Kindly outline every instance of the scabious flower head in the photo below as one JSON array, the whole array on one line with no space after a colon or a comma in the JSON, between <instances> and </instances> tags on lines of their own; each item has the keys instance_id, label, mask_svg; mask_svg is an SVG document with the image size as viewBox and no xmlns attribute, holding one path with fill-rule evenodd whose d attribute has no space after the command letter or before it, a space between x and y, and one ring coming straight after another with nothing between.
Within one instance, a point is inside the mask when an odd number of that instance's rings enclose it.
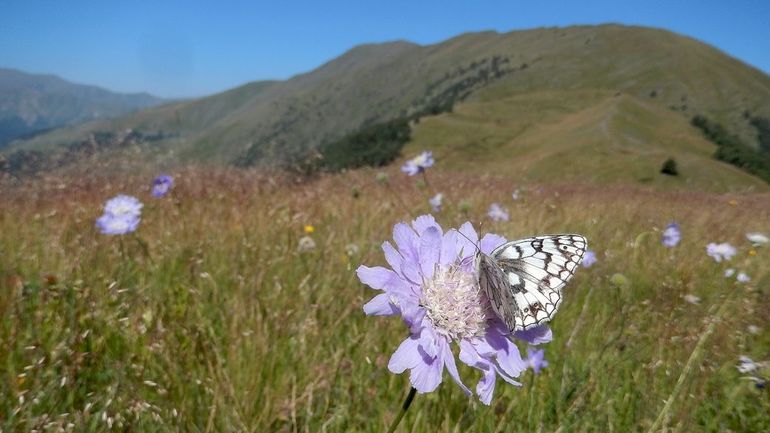
<instances>
[{"instance_id":1,"label":"scabious flower head","mask_svg":"<svg viewBox=\"0 0 770 433\"><path fill-rule=\"evenodd\" d=\"M527 350L528 357L526 362L530 368L532 368L535 374L539 374L540 370L548 366L549 365L548 361L544 359L544 349L537 349L530 347Z\"/></svg>"},{"instance_id":2,"label":"scabious flower head","mask_svg":"<svg viewBox=\"0 0 770 433\"><path fill-rule=\"evenodd\" d=\"M662 237L662 244L667 247L671 248L677 245L680 241L681 237L681 233L679 225L675 223L670 223L663 232Z\"/></svg>"},{"instance_id":3,"label":"scabious flower head","mask_svg":"<svg viewBox=\"0 0 770 433\"><path fill-rule=\"evenodd\" d=\"M488 216L494 221L498 222L505 221L509 221L509 213L504 209L497 203L492 203L489 208L488 212Z\"/></svg>"},{"instance_id":4,"label":"scabious flower head","mask_svg":"<svg viewBox=\"0 0 770 433\"><path fill-rule=\"evenodd\" d=\"M756 372L761 367L750 358L743 355L739 357L740 362L737 368L739 372L744 374Z\"/></svg>"},{"instance_id":5,"label":"scabious flower head","mask_svg":"<svg viewBox=\"0 0 770 433\"><path fill-rule=\"evenodd\" d=\"M126 217L131 216L138 217L140 216L143 205L137 198L125 195L118 195L108 200L105 204L104 211L104 215L110 215L116 217Z\"/></svg>"},{"instance_id":6,"label":"scabious flower head","mask_svg":"<svg viewBox=\"0 0 770 433\"><path fill-rule=\"evenodd\" d=\"M741 273L740 271L736 277L736 280L741 283L746 283L750 281L752 279L746 273L741 271Z\"/></svg>"},{"instance_id":7,"label":"scabious flower head","mask_svg":"<svg viewBox=\"0 0 770 433\"><path fill-rule=\"evenodd\" d=\"M170 190L173 185L173 178L168 175L162 174L157 177L153 180L152 189L152 195L157 198L165 196Z\"/></svg>"},{"instance_id":8,"label":"scabious flower head","mask_svg":"<svg viewBox=\"0 0 770 433\"><path fill-rule=\"evenodd\" d=\"M770 238L766 235L762 233L758 232L751 232L746 234L746 238L756 247L764 245L770 243Z\"/></svg>"},{"instance_id":9,"label":"scabious flower head","mask_svg":"<svg viewBox=\"0 0 770 433\"><path fill-rule=\"evenodd\" d=\"M521 198L521 194L520 189L517 188L512 194L512 199L515 201L520 199Z\"/></svg>"},{"instance_id":10,"label":"scabious flower head","mask_svg":"<svg viewBox=\"0 0 770 433\"><path fill-rule=\"evenodd\" d=\"M433 197L429 199L429 203L431 206L433 211L438 213L441 209L443 199L443 195L442 193L438 193Z\"/></svg>"},{"instance_id":11,"label":"scabious flower head","mask_svg":"<svg viewBox=\"0 0 770 433\"><path fill-rule=\"evenodd\" d=\"M130 233L136 230L140 221L140 218L136 216L116 216L109 214L105 214L96 219L96 225L102 234L111 235L120 235Z\"/></svg>"},{"instance_id":12,"label":"scabious flower head","mask_svg":"<svg viewBox=\"0 0 770 433\"><path fill-rule=\"evenodd\" d=\"M581 261L581 266L585 268L589 268L597 262L596 253L592 250L586 250L585 255L582 262Z\"/></svg>"},{"instance_id":13,"label":"scabious flower head","mask_svg":"<svg viewBox=\"0 0 770 433\"><path fill-rule=\"evenodd\" d=\"M401 171L411 176L424 172L426 168L432 167L435 162L431 151L425 151L408 161L401 167Z\"/></svg>"},{"instance_id":14,"label":"scabious flower head","mask_svg":"<svg viewBox=\"0 0 770 433\"><path fill-rule=\"evenodd\" d=\"M502 322L491 312L484 294L479 288L474 259L477 248L487 254L506 241L501 236L487 234L478 242L478 235L470 223L465 223L457 230L443 231L432 216L426 215L414 220L411 225L400 223L394 227L393 236L396 246L387 241L382 246L389 268L360 266L356 272L362 283L382 292L364 306L366 315L400 315L411 332L391 357L387 368L397 374L410 370L410 383L420 393L432 392L441 383L445 369L466 394L472 393L461 381L452 349L453 342L460 346L459 360L483 373L475 391L485 405L491 402L497 376L509 383L520 386L515 380L527 367L513 339L518 339L533 344L548 342L551 338L550 329L544 326L511 334Z\"/></svg>"},{"instance_id":15,"label":"scabious flower head","mask_svg":"<svg viewBox=\"0 0 770 433\"><path fill-rule=\"evenodd\" d=\"M96 219L96 226L102 234L113 235L120 235L130 233L136 230L140 221L141 210L143 206L141 202L134 197L125 195L119 195L105 202L104 214Z\"/></svg>"},{"instance_id":16,"label":"scabious flower head","mask_svg":"<svg viewBox=\"0 0 770 433\"><path fill-rule=\"evenodd\" d=\"M738 252L733 246L728 243L722 243L718 244L714 243L709 243L707 247L707 255L713 258L716 262L720 262L723 260L729 260Z\"/></svg>"},{"instance_id":17,"label":"scabious flower head","mask_svg":"<svg viewBox=\"0 0 770 433\"><path fill-rule=\"evenodd\" d=\"M735 269L731 268L729 268L725 270L724 274L725 278L729 278L733 276L735 273Z\"/></svg>"},{"instance_id":18,"label":"scabious flower head","mask_svg":"<svg viewBox=\"0 0 770 433\"><path fill-rule=\"evenodd\" d=\"M302 253L307 252L313 251L316 247L316 242L309 236L304 236L299 239L298 244L298 251Z\"/></svg>"}]
</instances>

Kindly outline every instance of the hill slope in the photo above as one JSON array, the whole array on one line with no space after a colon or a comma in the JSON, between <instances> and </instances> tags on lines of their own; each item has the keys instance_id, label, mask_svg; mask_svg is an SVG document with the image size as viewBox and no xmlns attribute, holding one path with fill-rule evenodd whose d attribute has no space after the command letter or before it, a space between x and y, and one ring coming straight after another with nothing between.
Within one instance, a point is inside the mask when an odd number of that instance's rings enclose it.
<instances>
[{"instance_id":1,"label":"hill slope","mask_svg":"<svg viewBox=\"0 0 770 433\"><path fill-rule=\"evenodd\" d=\"M137 94L123 94L111 92L97 87L75 84L52 75L28 74L17 70L0 68L0 148L12 140L44 130L94 119L119 116L136 110L159 104L164 100L145 93Z\"/></svg>"},{"instance_id":2,"label":"hill slope","mask_svg":"<svg viewBox=\"0 0 770 433\"><path fill-rule=\"evenodd\" d=\"M152 147L154 156L166 161L209 161L246 164L287 164L305 156L323 143L336 140L372 124L417 113L445 113L433 118L424 116L415 130L414 151L426 145L458 157L458 163L475 154L482 160L488 146L503 146L507 155L528 156L511 164L527 171L528 178L560 177L594 170L605 155L646 155L643 159L610 158L593 178L598 181L621 179L646 180L655 174L663 156L675 156L687 171L702 173L688 180L697 185L724 181L742 187L756 185L755 180L727 165L709 159L715 148L686 123L695 114L707 115L756 148L757 133L750 123L750 116L770 117L770 77L701 42L663 30L612 25L527 30L501 34L490 32L467 34L428 47L398 42L357 47L311 72L284 81L252 83L212 97L149 109L121 118L67 128L14 144L15 149L55 149L59 145L81 140L98 131L122 131L128 129L161 133ZM569 161L568 169L555 173L543 166L558 160ZM567 149L557 144L575 140L580 143Z\"/></svg>"}]
</instances>

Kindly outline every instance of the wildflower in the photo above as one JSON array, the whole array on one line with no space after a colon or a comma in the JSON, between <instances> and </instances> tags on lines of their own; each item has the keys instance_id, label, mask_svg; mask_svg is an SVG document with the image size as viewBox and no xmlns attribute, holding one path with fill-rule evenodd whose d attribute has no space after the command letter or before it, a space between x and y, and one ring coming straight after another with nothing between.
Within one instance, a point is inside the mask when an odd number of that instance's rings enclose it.
<instances>
[{"instance_id":1,"label":"wildflower","mask_svg":"<svg viewBox=\"0 0 770 433\"><path fill-rule=\"evenodd\" d=\"M544 349L537 349L530 347L527 350L528 357L526 361L529 367L532 368L535 374L539 374L540 370L548 366L548 361L544 359Z\"/></svg>"},{"instance_id":2,"label":"wildflower","mask_svg":"<svg viewBox=\"0 0 770 433\"><path fill-rule=\"evenodd\" d=\"M745 283L749 282L751 278L744 272L739 272L737 276L736 275L736 280L741 283Z\"/></svg>"},{"instance_id":3,"label":"wildflower","mask_svg":"<svg viewBox=\"0 0 770 433\"><path fill-rule=\"evenodd\" d=\"M750 334L755 335L757 335L761 332L761 328L755 325L748 325L747 330Z\"/></svg>"},{"instance_id":4,"label":"wildflower","mask_svg":"<svg viewBox=\"0 0 770 433\"><path fill-rule=\"evenodd\" d=\"M410 384L420 393L432 392L441 384L444 368L466 394L472 393L460 380L451 344L456 343L460 346L459 360L483 373L475 390L483 404L490 404L497 376L509 383L519 385L515 380L527 367L511 337L534 344L548 342L551 338L551 330L544 326L511 334L502 322L486 307L488 302L479 288L474 268L474 258L477 248L488 254L496 247L504 243L505 238L487 233L478 243L478 235L470 223L466 223L457 230L450 230L444 233L431 215L417 217L410 226L404 223L395 225L393 233L396 248L386 241L382 247L390 268L360 266L356 272L360 280L374 289L383 291L364 306L366 315L401 315L410 331L410 336L402 342L388 363L389 370L397 374L410 370Z\"/></svg>"},{"instance_id":5,"label":"wildflower","mask_svg":"<svg viewBox=\"0 0 770 433\"><path fill-rule=\"evenodd\" d=\"M111 235L120 235L130 233L136 230L140 221L142 203L134 197L123 195L119 195L105 202L104 214L96 219L96 225L102 234Z\"/></svg>"},{"instance_id":6,"label":"wildflower","mask_svg":"<svg viewBox=\"0 0 770 433\"><path fill-rule=\"evenodd\" d=\"M738 252L733 246L728 243L722 243L718 244L714 243L710 243L707 247L707 255L713 258L716 262L720 262L723 260L729 260Z\"/></svg>"},{"instance_id":7,"label":"wildflower","mask_svg":"<svg viewBox=\"0 0 770 433\"><path fill-rule=\"evenodd\" d=\"M701 299L700 297L691 294L687 294L683 296L683 297L686 302L696 305L700 303Z\"/></svg>"},{"instance_id":8,"label":"wildflower","mask_svg":"<svg viewBox=\"0 0 770 433\"><path fill-rule=\"evenodd\" d=\"M131 216L136 217L140 216L143 205L139 200L134 197L125 195L120 195L108 200L105 204L104 211L105 215L110 215L116 217L127 217Z\"/></svg>"},{"instance_id":9,"label":"wildflower","mask_svg":"<svg viewBox=\"0 0 770 433\"><path fill-rule=\"evenodd\" d=\"M435 162L431 151L424 151L413 159L409 160L402 166L401 171L411 176L424 172L426 168L432 167Z\"/></svg>"},{"instance_id":10,"label":"wildflower","mask_svg":"<svg viewBox=\"0 0 770 433\"><path fill-rule=\"evenodd\" d=\"M504 221L509 221L509 213L504 209L497 203L492 203L488 211L488 215L492 220L497 222Z\"/></svg>"},{"instance_id":11,"label":"wildflower","mask_svg":"<svg viewBox=\"0 0 770 433\"><path fill-rule=\"evenodd\" d=\"M304 232L307 234L311 234L315 231L314 226L310 225L305 225L304 228Z\"/></svg>"},{"instance_id":12,"label":"wildflower","mask_svg":"<svg viewBox=\"0 0 770 433\"><path fill-rule=\"evenodd\" d=\"M308 252L313 251L316 247L316 243L310 236L304 236L299 239L298 244L298 252Z\"/></svg>"},{"instance_id":13,"label":"wildflower","mask_svg":"<svg viewBox=\"0 0 770 433\"><path fill-rule=\"evenodd\" d=\"M746 234L746 238L756 247L768 244L770 242L770 238L766 235L762 233L758 232L751 232Z\"/></svg>"},{"instance_id":14,"label":"wildflower","mask_svg":"<svg viewBox=\"0 0 770 433\"><path fill-rule=\"evenodd\" d=\"M585 268L589 268L597 262L596 253L592 250L586 250L585 255L582 262L581 261L581 266Z\"/></svg>"},{"instance_id":15,"label":"wildflower","mask_svg":"<svg viewBox=\"0 0 770 433\"><path fill-rule=\"evenodd\" d=\"M152 186L152 195L157 198L162 197L168 193L173 185L173 178L168 175L162 174L154 179Z\"/></svg>"},{"instance_id":16,"label":"wildflower","mask_svg":"<svg viewBox=\"0 0 770 433\"><path fill-rule=\"evenodd\" d=\"M671 248L675 246L680 242L681 236L679 225L675 223L670 223L663 232L662 237L662 242L664 246Z\"/></svg>"},{"instance_id":17,"label":"wildflower","mask_svg":"<svg viewBox=\"0 0 770 433\"><path fill-rule=\"evenodd\" d=\"M345 246L346 255L351 256L351 257L357 255L360 251L360 249L358 245L354 243L350 243Z\"/></svg>"},{"instance_id":18,"label":"wildflower","mask_svg":"<svg viewBox=\"0 0 770 433\"><path fill-rule=\"evenodd\" d=\"M512 194L512 199L515 201L520 199L521 197L520 189L517 188Z\"/></svg>"},{"instance_id":19,"label":"wildflower","mask_svg":"<svg viewBox=\"0 0 770 433\"><path fill-rule=\"evenodd\" d=\"M431 206L433 211L438 213L441 209L442 202L443 198L443 193L439 193L430 199L429 198L429 203Z\"/></svg>"},{"instance_id":20,"label":"wildflower","mask_svg":"<svg viewBox=\"0 0 770 433\"><path fill-rule=\"evenodd\" d=\"M102 234L111 235L120 235L130 233L136 230L140 221L140 218L133 216L125 216L121 217L105 214L96 219L96 225Z\"/></svg>"},{"instance_id":21,"label":"wildflower","mask_svg":"<svg viewBox=\"0 0 770 433\"><path fill-rule=\"evenodd\" d=\"M759 364L754 362L753 360L746 356L739 356L740 363L737 367L738 371L743 374L756 372L760 368Z\"/></svg>"},{"instance_id":22,"label":"wildflower","mask_svg":"<svg viewBox=\"0 0 770 433\"><path fill-rule=\"evenodd\" d=\"M735 273L735 269L731 268L729 268L725 270L724 274L725 278L731 278Z\"/></svg>"}]
</instances>

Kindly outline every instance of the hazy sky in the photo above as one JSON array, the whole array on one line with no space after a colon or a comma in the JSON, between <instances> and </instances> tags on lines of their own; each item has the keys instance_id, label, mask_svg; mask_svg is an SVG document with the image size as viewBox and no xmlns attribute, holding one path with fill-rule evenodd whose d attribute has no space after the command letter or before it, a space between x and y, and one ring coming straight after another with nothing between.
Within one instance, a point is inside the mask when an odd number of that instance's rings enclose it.
<instances>
[{"instance_id":1,"label":"hazy sky","mask_svg":"<svg viewBox=\"0 0 770 433\"><path fill-rule=\"evenodd\" d=\"M614 22L666 28L705 41L766 72L770 72L770 0L694 1L557 1L534 0L525 1L445 0L336 1L328 0L306 1L163 1L0 0L0 67L9 67L37 73L52 73L69 80L126 92L146 91L165 97L197 96L217 92L250 81L265 79L282 79L314 68L358 44L404 39L422 44L434 43L464 32L487 30L507 31L537 27Z\"/></svg>"}]
</instances>

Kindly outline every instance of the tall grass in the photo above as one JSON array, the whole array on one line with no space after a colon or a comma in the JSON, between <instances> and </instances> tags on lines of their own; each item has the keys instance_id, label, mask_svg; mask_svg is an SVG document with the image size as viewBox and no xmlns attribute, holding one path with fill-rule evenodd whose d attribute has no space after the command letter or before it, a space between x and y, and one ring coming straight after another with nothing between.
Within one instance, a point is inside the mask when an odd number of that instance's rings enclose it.
<instances>
[{"instance_id":1,"label":"tall grass","mask_svg":"<svg viewBox=\"0 0 770 433\"><path fill-rule=\"evenodd\" d=\"M428 211L427 197L434 191L444 192L447 202L437 218L444 227L456 227L466 220L511 239L540 233L573 232L585 234L600 260L591 269L581 269L565 290L565 300L553 325L554 341L545 347L550 366L539 375L523 374L521 388L499 384L491 407L468 398L448 379L432 394L418 395L398 431L494 432L513 431L770 431L770 394L741 379L735 367L741 353L760 360L770 358L769 248L752 249L744 237L746 230L770 232L769 195L715 195L582 186L530 185L519 202L509 199L514 187L509 181L444 174L430 177L430 192L394 170L387 186L376 182L374 172L365 170L301 182L245 171L190 168L177 173L173 194L160 200L149 196L150 173L105 177L50 177L0 188L0 431L250 431L254 432L383 431L394 418L409 387L407 377L390 375L385 364L408 331L397 318L365 318L361 306L375 294L357 281L354 270L361 264L385 264L379 245L390 237L393 224ZM137 233L120 237L101 236L93 226L104 200L120 192L136 195L146 204ZM729 264L717 264L704 254L710 241L730 241L740 252ZM671 250L660 245L660 230L673 220L682 224L683 242ZM492 201L501 202L511 213L510 223L492 223L484 214ZM314 225L315 251L300 253L296 246L306 224ZM744 286L722 276L727 265L747 271L753 280ZM475 385L478 372L460 367L465 383ZM683 300L687 294L701 298L696 305ZM746 331L749 324L762 328L758 335ZM461 200L471 204L467 212L460 211Z\"/></svg>"}]
</instances>

